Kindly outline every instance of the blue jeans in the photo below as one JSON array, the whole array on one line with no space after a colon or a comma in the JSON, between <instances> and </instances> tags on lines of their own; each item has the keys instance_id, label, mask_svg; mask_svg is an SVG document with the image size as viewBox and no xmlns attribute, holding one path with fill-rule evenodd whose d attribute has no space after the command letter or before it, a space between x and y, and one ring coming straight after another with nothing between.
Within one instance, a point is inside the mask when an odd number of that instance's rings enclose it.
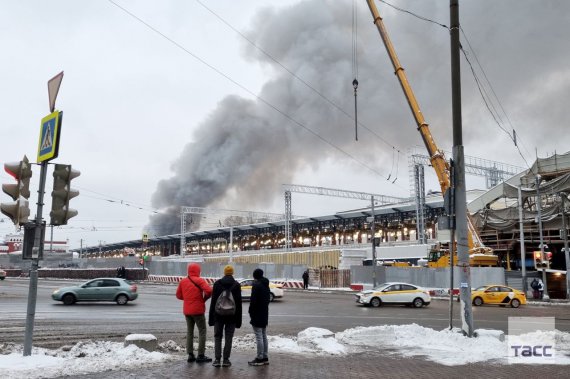
<instances>
[{"instance_id":1,"label":"blue jeans","mask_svg":"<svg viewBox=\"0 0 570 379\"><path fill-rule=\"evenodd\" d=\"M255 335L257 346L257 354L256 358L261 359L268 359L268 343L266 331L266 327L262 328L253 326L253 330Z\"/></svg>"}]
</instances>

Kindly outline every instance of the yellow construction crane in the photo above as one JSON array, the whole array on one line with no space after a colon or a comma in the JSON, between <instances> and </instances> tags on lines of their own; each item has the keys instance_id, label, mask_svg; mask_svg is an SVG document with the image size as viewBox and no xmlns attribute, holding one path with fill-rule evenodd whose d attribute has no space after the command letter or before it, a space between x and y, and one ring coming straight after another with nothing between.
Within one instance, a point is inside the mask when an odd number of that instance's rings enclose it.
<instances>
[{"instance_id":1,"label":"yellow construction crane","mask_svg":"<svg viewBox=\"0 0 570 379\"><path fill-rule=\"evenodd\" d=\"M373 0L367 0L368 5L372 14L375 24L380 34L392 63L397 77L401 85L417 125L420 134L428 152L431 164L435 170L443 195L451 186L450 175L450 168L449 164L445 158L443 151L438 148L430 131L429 126L425 120L414 94L408 81L404 70L399 61L393 46L377 8ZM492 249L484 246L472 222L468 216L468 243L471 266L498 266L498 259ZM431 267L449 267L449 252L440 250L432 252L428 258L428 265ZM455 265L457 257L455 253L454 260Z\"/></svg>"}]
</instances>

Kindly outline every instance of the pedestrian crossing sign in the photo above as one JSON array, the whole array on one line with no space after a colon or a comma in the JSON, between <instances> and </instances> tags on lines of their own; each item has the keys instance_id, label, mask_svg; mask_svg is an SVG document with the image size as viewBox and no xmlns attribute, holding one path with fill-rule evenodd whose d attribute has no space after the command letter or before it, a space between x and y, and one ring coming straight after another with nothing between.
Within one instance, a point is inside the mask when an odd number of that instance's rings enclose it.
<instances>
[{"instance_id":1,"label":"pedestrian crossing sign","mask_svg":"<svg viewBox=\"0 0 570 379\"><path fill-rule=\"evenodd\" d=\"M61 111L55 111L41 120L40 139L39 137L38 156L37 161L40 162L48 161L58 157L59 141L61 131L62 118L63 112Z\"/></svg>"}]
</instances>

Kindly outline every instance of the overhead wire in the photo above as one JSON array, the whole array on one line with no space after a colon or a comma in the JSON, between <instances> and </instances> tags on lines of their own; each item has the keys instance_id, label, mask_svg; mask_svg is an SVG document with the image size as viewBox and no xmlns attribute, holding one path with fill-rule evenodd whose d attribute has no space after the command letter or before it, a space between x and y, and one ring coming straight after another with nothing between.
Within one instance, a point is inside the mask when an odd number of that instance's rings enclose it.
<instances>
[{"instance_id":1,"label":"overhead wire","mask_svg":"<svg viewBox=\"0 0 570 379\"><path fill-rule=\"evenodd\" d=\"M508 120L512 130L512 134L501 125L503 122L498 112L493 104L492 98L488 95L477 74L468 56L468 54L462 46L459 46L469 66L480 94L487 109L498 127L509 136L528 169L530 166L523 154L518 145L516 136L518 135L498 97L493 88L491 83L477 57L475 52L470 43L464 30L460 27L461 33L465 38L466 42L487 82L506 119ZM419 19L439 26L449 31L450 29L447 25L417 14L413 12L396 6L384 0L377 0L380 2L394 9L412 16Z\"/></svg>"},{"instance_id":2,"label":"overhead wire","mask_svg":"<svg viewBox=\"0 0 570 379\"><path fill-rule=\"evenodd\" d=\"M481 71L499 107L503 113L510 126L513 133L511 139L519 151L519 153L526 164L528 168L529 165L524 156L520 150L518 146L517 137L517 133L511 121L498 96L495 91L493 86L486 74L485 70L481 64L473 47L472 47L468 38L462 27L460 25L460 30L466 41L470 51L472 52L474 58L477 65ZM519 142L523 143L523 147L527 150L527 154L530 155L529 151L524 145L522 140ZM471 63L466 55L466 59L471 66ZM463 51L465 56L466 54L462 46L461 49ZM497 115L499 113L496 111Z\"/></svg>"},{"instance_id":3,"label":"overhead wire","mask_svg":"<svg viewBox=\"0 0 570 379\"><path fill-rule=\"evenodd\" d=\"M385 177L384 174L362 161L332 142L328 140L313 130L291 116L270 102L238 82L234 79L186 48L182 45L166 35L136 15L112 0L107 1L112 4L134 19L142 24L152 31L171 43L178 48L235 85L251 95L267 106L271 108L296 125L305 130L329 146L356 162L370 171L381 177Z\"/></svg>"},{"instance_id":4,"label":"overhead wire","mask_svg":"<svg viewBox=\"0 0 570 379\"><path fill-rule=\"evenodd\" d=\"M127 200L114 198L108 195L102 194L98 192L78 187L81 191L85 191L92 192L102 197L95 196L91 196L87 194L83 194L82 196L87 197L94 199L116 204L132 208L137 209L156 214L161 212L155 208L148 206L142 206L133 202Z\"/></svg>"},{"instance_id":5,"label":"overhead wire","mask_svg":"<svg viewBox=\"0 0 570 379\"><path fill-rule=\"evenodd\" d=\"M487 100L490 96L485 97L486 93L482 87L481 83L465 50L461 47L460 47L465 59L469 65L475 80L475 82L480 93L484 103L496 124L513 142L519 154L525 163L527 168L531 168L529 164L516 143L515 134L511 135L511 133L502 126L495 114L491 109Z\"/></svg>"},{"instance_id":6,"label":"overhead wire","mask_svg":"<svg viewBox=\"0 0 570 379\"><path fill-rule=\"evenodd\" d=\"M351 120L355 118L348 112L309 83L299 76L264 49L258 45L226 20L215 12L201 1L199 0L194 0L200 5L236 33L252 46L270 59L293 77L312 91ZM362 127L388 146L395 147L393 144L361 122L362 121L357 121L358 125ZM353 45L353 52L356 52L357 46ZM358 68L356 64L356 75L358 75ZM396 148L399 153L400 149Z\"/></svg>"}]
</instances>

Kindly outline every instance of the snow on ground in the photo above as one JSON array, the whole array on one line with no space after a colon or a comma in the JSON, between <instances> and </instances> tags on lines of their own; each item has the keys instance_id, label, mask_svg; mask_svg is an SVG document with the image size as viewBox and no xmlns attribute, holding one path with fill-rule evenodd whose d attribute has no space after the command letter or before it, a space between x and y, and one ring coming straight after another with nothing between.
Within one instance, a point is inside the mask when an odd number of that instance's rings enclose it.
<instances>
[{"instance_id":1,"label":"snow on ground","mask_svg":"<svg viewBox=\"0 0 570 379\"><path fill-rule=\"evenodd\" d=\"M307 357L326 355L348 355L353 353L369 351L381 351L402 357L420 357L445 365L459 365L480 362L489 362L495 364L508 364L507 355L508 351L507 338L503 339L499 331L481 330L479 338L465 338L459 331L446 329L441 331L423 327L416 324L351 328L336 334L326 329L313 327L303 330L296 336L268 336L269 350L289 354L303 354ZM76 375L132 367L138 368L181 359L181 355L185 355L185 349L172 341L167 341L158 345L161 352L149 352L132 345L125 347L123 343L100 341L96 342L85 341L72 346L63 347L56 350L33 348L31 357L22 357L23 346L11 344L0 344L0 371L3 379L28 378L51 378L63 375ZM532 337L537 340L555 338L556 342L556 364L570 364L570 332L532 332ZM234 349L255 351L255 338L252 333L241 337L234 338ZM213 349L213 341L207 341L208 350Z\"/></svg>"},{"instance_id":2,"label":"snow on ground","mask_svg":"<svg viewBox=\"0 0 570 379\"><path fill-rule=\"evenodd\" d=\"M166 362L178 359L176 355L157 352L150 352L132 345L125 347L123 343L118 342L100 341L95 342L85 341L72 346L65 347L55 350L40 348L32 348L32 355L23 357L23 349L22 345L0 344L0 369L3 378L50 378L65 375L74 375L133 367L139 368L162 362Z\"/></svg>"}]
</instances>

